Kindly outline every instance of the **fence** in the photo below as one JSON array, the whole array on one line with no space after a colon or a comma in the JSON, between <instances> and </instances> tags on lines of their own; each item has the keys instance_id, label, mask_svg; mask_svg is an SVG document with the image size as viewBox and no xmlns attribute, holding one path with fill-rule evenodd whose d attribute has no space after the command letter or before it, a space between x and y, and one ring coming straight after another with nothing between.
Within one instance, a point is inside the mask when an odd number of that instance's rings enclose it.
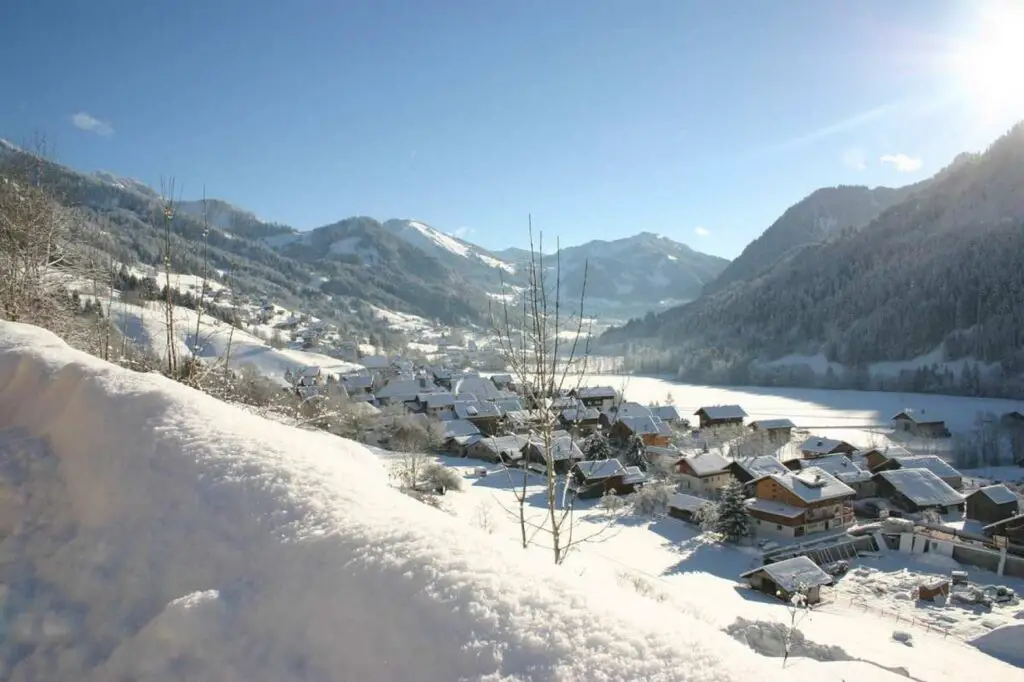
<instances>
[{"instance_id":1,"label":"fence","mask_svg":"<svg viewBox=\"0 0 1024 682\"><path fill-rule=\"evenodd\" d=\"M846 610L857 611L868 613L894 621L894 624L912 628L923 629L931 633L940 634L945 638L951 636L957 636L951 630L940 627L915 614L907 615L899 612L870 605L861 599L848 595L843 595L832 593L832 599L822 602L819 608L833 605L837 607L848 605Z\"/></svg>"}]
</instances>

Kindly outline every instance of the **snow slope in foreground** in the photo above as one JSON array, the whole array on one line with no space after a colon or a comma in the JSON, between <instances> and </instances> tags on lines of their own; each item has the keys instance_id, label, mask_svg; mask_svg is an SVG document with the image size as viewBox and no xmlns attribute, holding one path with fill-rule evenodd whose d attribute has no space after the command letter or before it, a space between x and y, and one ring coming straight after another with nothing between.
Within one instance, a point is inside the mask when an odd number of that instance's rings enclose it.
<instances>
[{"instance_id":1,"label":"snow slope in foreground","mask_svg":"<svg viewBox=\"0 0 1024 682\"><path fill-rule=\"evenodd\" d=\"M729 637L664 606L615 589L588 590L585 580L492 542L482 532L391 490L377 458L353 442L269 422L160 377L133 373L73 350L51 334L34 327L0 322L0 541L0 633L0 670L11 679L145 680L437 680L774 680L782 676Z\"/></svg>"}]
</instances>

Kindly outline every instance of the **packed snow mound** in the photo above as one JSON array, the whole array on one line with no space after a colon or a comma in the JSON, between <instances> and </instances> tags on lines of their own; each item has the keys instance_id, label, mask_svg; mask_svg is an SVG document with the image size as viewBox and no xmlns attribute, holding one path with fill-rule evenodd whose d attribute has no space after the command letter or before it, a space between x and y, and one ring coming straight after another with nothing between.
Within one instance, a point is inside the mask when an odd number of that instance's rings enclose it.
<instances>
[{"instance_id":1,"label":"packed snow mound","mask_svg":"<svg viewBox=\"0 0 1024 682\"><path fill-rule=\"evenodd\" d=\"M328 680L773 680L778 672L759 670L758 657L725 635L669 608L607 584L597 591L582 578L490 541L485 534L391 489L378 459L362 446L333 436L272 423L156 375L134 373L73 350L50 333L30 326L0 322L0 649L0 667L6 679L323 681Z\"/></svg>"},{"instance_id":2,"label":"packed snow mound","mask_svg":"<svg viewBox=\"0 0 1024 682\"><path fill-rule=\"evenodd\" d=\"M968 642L981 651L993 657L1015 666L1024 668L1024 623L1013 623L992 630Z\"/></svg>"}]
</instances>

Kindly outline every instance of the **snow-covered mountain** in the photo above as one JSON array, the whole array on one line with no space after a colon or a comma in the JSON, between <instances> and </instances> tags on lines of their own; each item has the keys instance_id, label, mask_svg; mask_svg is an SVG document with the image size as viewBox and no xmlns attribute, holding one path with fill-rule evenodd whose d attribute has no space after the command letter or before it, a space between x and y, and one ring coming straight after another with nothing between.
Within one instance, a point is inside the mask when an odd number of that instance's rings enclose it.
<instances>
[{"instance_id":1,"label":"snow-covered mountain","mask_svg":"<svg viewBox=\"0 0 1024 682\"><path fill-rule=\"evenodd\" d=\"M456 267L474 266L479 262L489 268L502 270L511 275L516 271L513 265L501 259L494 254L478 246L434 228L420 221L405 219L392 219L383 223L383 228L403 240L425 251L444 263Z\"/></svg>"}]
</instances>

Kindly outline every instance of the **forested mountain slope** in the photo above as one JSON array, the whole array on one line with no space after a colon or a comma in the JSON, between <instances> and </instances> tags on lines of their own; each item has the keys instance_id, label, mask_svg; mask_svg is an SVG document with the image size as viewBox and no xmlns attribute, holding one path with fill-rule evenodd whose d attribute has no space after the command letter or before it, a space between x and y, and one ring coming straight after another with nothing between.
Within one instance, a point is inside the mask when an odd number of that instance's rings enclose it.
<instances>
[{"instance_id":1,"label":"forested mountain slope","mask_svg":"<svg viewBox=\"0 0 1024 682\"><path fill-rule=\"evenodd\" d=\"M660 367L679 368L683 375L739 382L751 380L751 363L795 353L819 354L855 370L876 361L909 360L943 346L946 358L970 357L981 363L999 363L999 381L1010 391L1024 393L1019 377L1024 370L1024 124L1019 124L979 156L965 159L935 177L929 185L887 210L862 229L846 229L824 242L794 250L759 278L737 284L688 304L608 332L601 340L610 345L640 340L661 350Z\"/></svg>"}]
</instances>

